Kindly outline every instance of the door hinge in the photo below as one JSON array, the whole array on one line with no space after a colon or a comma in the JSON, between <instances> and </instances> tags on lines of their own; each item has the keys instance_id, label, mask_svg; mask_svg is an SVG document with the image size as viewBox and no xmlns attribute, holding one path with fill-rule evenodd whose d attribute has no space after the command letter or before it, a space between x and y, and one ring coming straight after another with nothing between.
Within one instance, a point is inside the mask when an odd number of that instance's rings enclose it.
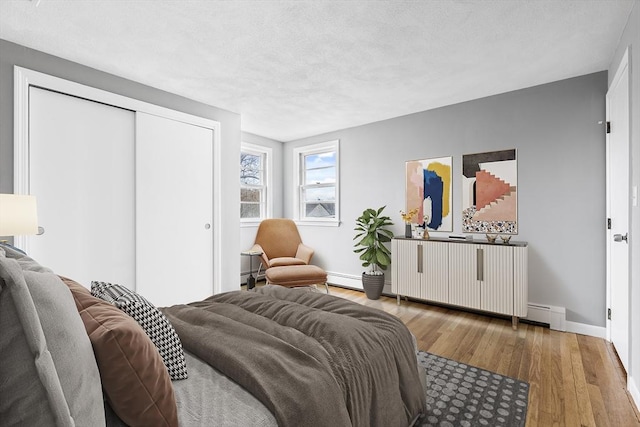
<instances>
[{"instance_id":1,"label":"door hinge","mask_svg":"<svg viewBox=\"0 0 640 427\"><path fill-rule=\"evenodd\" d=\"M612 122L608 121L606 123L606 132L607 134L611 133L611 123Z\"/></svg>"},{"instance_id":2,"label":"door hinge","mask_svg":"<svg viewBox=\"0 0 640 427\"><path fill-rule=\"evenodd\" d=\"M607 218L607 229L610 230L611 228L611 218Z\"/></svg>"},{"instance_id":3,"label":"door hinge","mask_svg":"<svg viewBox=\"0 0 640 427\"><path fill-rule=\"evenodd\" d=\"M607 319L610 320L611 320L611 310L609 307L607 310Z\"/></svg>"}]
</instances>

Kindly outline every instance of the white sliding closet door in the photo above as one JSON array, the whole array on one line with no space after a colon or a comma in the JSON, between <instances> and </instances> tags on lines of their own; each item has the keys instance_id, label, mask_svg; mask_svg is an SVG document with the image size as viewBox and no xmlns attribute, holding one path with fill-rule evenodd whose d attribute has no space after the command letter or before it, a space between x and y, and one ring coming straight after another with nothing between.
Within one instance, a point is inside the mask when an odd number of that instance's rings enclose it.
<instances>
[{"instance_id":1,"label":"white sliding closet door","mask_svg":"<svg viewBox=\"0 0 640 427\"><path fill-rule=\"evenodd\" d=\"M45 230L44 235L28 237L27 244L28 254L43 265L53 269L56 273L67 276L90 288L90 280L111 281L135 289L134 202L134 133L135 115L131 111L31 86L29 116L29 193L37 197L39 223Z\"/></svg>"},{"instance_id":2,"label":"white sliding closet door","mask_svg":"<svg viewBox=\"0 0 640 427\"><path fill-rule=\"evenodd\" d=\"M213 295L213 130L206 128L140 112L136 116L136 276L139 293L158 307L191 302Z\"/></svg>"}]
</instances>

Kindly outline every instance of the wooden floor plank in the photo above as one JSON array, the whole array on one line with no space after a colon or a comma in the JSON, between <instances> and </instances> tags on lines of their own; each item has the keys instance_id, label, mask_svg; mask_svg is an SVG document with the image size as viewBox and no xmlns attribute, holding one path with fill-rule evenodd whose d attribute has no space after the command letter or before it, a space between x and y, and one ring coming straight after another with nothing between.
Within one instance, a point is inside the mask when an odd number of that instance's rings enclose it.
<instances>
[{"instance_id":1,"label":"wooden floor plank","mask_svg":"<svg viewBox=\"0 0 640 427\"><path fill-rule=\"evenodd\" d=\"M571 363L573 367L573 377L576 392L581 425L589 426L596 425L594 417L593 410L589 396L584 365L582 362L583 355L578 344L578 340L576 334L569 334L568 338L570 351Z\"/></svg>"},{"instance_id":2,"label":"wooden floor plank","mask_svg":"<svg viewBox=\"0 0 640 427\"><path fill-rule=\"evenodd\" d=\"M564 388L562 378L562 363L561 336L553 331L543 330L542 341L541 368L540 381L542 392L541 410L545 415L543 425L561 425L564 421Z\"/></svg>"},{"instance_id":3,"label":"wooden floor plank","mask_svg":"<svg viewBox=\"0 0 640 427\"><path fill-rule=\"evenodd\" d=\"M571 348L569 340L566 336L563 336L561 342L561 358L562 380L562 387L563 405L565 425L568 426L581 426L580 421L578 398L575 381L574 380L574 371L575 367L572 363Z\"/></svg>"},{"instance_id":4,"label":"wooden floor plank","mask_svg":"<svg viewBox=\"0 0 640 427\"><path fill-rule=\"evenodd\" d=\"M594 384L588 384L587 386L592 409L593 409L593 416L595 425L599 427L607 427L611 426L615 427L626 424L614 424L610 423L608 411L604 402L601 392L600 388Z\"/></svg>"},{"instance_id":5,"label":"wooden floor plank","mask_svg":"<svg viewBox=\"0 0 640 427\"><path fill-rule=\"evenodd\" d=\"M523 375L522 379L528 381L530 388L529 393L530 399L527 414L527 425L534 426L545 426L542 422L542 393L543 388L541 373L542 349L542 344L543 332L542 328L538 327L533 330L532 339L527 341L525 348L528 348L529 357L525 360L529 363L521 366L521 371ZM539 396L535 399L532 399L531 396ZM523 378L526 370L526 379Z\"/></svg>"}]
</instances>

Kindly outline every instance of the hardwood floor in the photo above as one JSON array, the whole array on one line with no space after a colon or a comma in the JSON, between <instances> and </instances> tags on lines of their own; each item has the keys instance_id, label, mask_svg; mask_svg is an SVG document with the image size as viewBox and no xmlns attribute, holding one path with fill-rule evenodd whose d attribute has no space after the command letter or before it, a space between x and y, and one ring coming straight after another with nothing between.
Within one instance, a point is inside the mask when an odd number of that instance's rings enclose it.
<instances>
[{"instance_id":1,"label":"hardwood floor","mask_svg":"<svg viewBox=\"0 0 640 427\"><path fill-rule=\"evenodd\" d=\"M375 307L398 316L417 337L419 348L432 353L523 380L530 384L529 405L527 415L527 427L544 426L640 426L640 417L631 398L626 391L626 377L612 346L603 339L551 330L547 328L521 323L517 331L512 330L511 319L502 319L404 300L399 307L395 298L383 297L376 301L368 300L363 292L331 286L331 294L369 306Z\"/></svg>"}]
</instances>

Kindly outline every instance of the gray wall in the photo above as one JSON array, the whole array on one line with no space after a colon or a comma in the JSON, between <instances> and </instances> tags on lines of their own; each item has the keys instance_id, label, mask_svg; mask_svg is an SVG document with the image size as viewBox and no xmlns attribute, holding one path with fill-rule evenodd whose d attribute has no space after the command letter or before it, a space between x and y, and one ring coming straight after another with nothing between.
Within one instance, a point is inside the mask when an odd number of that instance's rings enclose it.
<instances>
[{"instance_id":1,"label":"gray wall","mask_svg":"<svg viewBox=\"0 0 640 427\"><path fill-rule=\"evenodd\" d=\"M272 218L279 218L283 216L283 180L282 176L283 172L283 143L246 132L242 132L242 141L244 142L271 148L272 150L272 181L271 196L273 199L273 205ZM240 244L241 250L248 250L254 243L257 230L257 225L242 224L240 232ZM242 282L246 279L245 274L248 274L250 265L248 257L241 257L241 266ZM253 263L254 272L257 269L259 261L254 258Z\"/></svg>"},{"instance_id":2,"label":"gray wall","mask_svg":"<svg viewBox=\"0 0 640 427\"><path fill-rule=\"evenodd\" d=\"M293 216L291 167L293 147L336 139L340 139L341 227L300 227L304 242L317 249L313 260L331 273L358 278L362 270L358 257L352 252L355 218L366 208L387 205L386 213L395 221L394 232L401 235L403 229L399 211L404 208L404 169L406 160L448 156L453 156L454 166L453 192L454 233L461 234L461 197L460 192L461 158L462 154L517 148L518 154L519 234L514 240L529 241L529 302L567 307L567 320L598 326L605 326L605 136L603 126L597 122L605 120L605 95L607 88L607 72L601 72L454 105L291 142L285 144L284 161L284 216Z\"/></svg>"},{"instance_id":3,"label":"gray wall","mask_svg":"<svg viewBox=\"0 0 640 427\"><path fill-rule=\"evenodd\" d=\"M629 48L630 106L630 125L631 151L630 155L632 180L631 185L640 187L640 72L635 71L640 69L640 1L636 0L635 4L622 37L609 68L609 85L615 74L625 50ZM636 393L640 390L640 309L640 261L640 208L636 206L631 208L630 220L631 224L630 237L631 280L630 323L630 373L632 381ZM635 393L636 404L639 404L639 396Z\"/></svg>"},{"instance_id":4,"label":"gray wall","mask_svg":"<svg viewBox=\"0 0 640 427\"><path fill-rule=\"evenodd\" d=\"M221 125L222 142L221 146L222 166L220 173L223 191L222 198L222 228L216 232L221 233L224 250L222 265L224 265L222 289L226 290L237 289L240 267L239 254L239 189L240 115L207 105L103 72L6 41L0 39L0 193L13 193L13 66L17 65L58 77L190 114L218 121Z\"/></svg>"}]
</instances>

